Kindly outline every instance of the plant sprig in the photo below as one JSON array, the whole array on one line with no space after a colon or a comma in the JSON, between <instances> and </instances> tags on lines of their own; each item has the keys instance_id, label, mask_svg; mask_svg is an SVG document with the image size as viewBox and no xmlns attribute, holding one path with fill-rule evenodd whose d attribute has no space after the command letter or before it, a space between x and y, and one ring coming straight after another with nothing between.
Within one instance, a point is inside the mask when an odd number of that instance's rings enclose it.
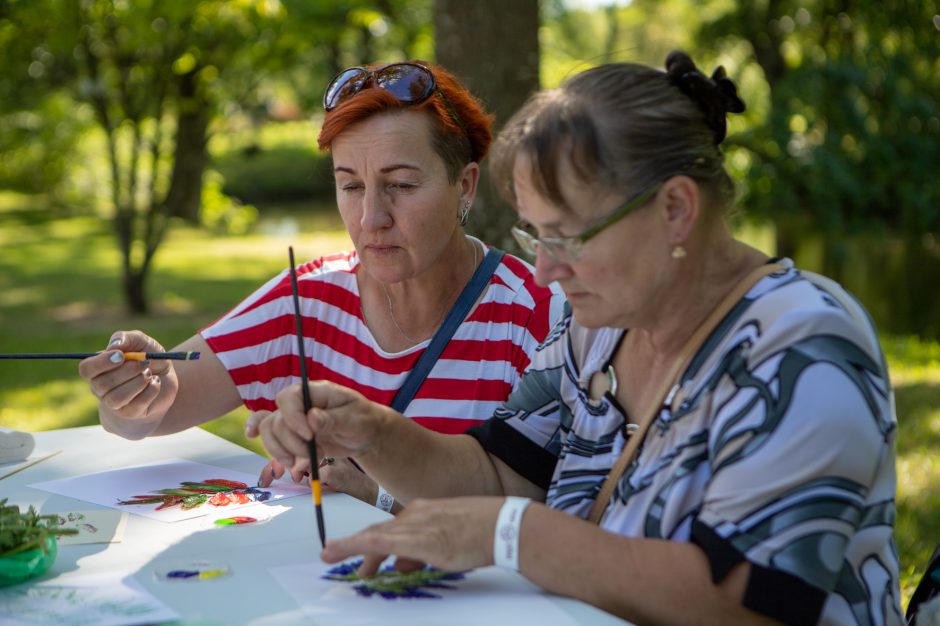
<instances>
[{"instance_id":1,"label":"plant sprig","mask_svg":"<svg viewBox=\"0 0 940 626\"><path fill-rule=\"evenodd\" d=\"M0 557L6 556L33 549L38 548L45 552L47 540L49 536L73 535L78 533L76 529L58 527L58 515L40 515L31 505L26 512L20 512L18 505L7 505L7 499L3 497L0 501Z\"/></svg>"}]
</instances>

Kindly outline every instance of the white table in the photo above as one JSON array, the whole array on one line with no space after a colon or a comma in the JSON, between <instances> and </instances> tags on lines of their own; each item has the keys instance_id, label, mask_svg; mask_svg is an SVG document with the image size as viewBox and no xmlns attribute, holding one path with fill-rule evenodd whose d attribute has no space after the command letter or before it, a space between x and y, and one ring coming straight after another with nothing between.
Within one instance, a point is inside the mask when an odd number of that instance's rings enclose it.
<instances>
[{"instance_id":1,"label":"white table","mask_svg":"<svg viewBox=\"0 0 940 626\"><path fill-rule=\"evenodd\" d=\"M309 497L293 497L278 503L291 509L256 527L242 527L235 533L207 531L198 524L179 522L170 524L130 514L123 540L119 543L61 546L56 562L42 580L54 579L58 575L75 573L132 572L136 580L182 616L182 624L268 626L313 623L269 573L268 568L316 559L320 550L312 501ZM266 462L265 458L198 428L170 436L131 442L105 432L100 426L36 432L37 448L63 452L0 481L0 495L23 507L32 505L44 513L95 509L99 506L31 488L29 484L179 457L257 475ZM343 494L325 496L324 507L328 537L348 535L388 516L377 509ZM234 575L206 584L169 584L156 581L152 573L160 563L197 558L226 563L231 566ZM581 624L603 626L628 623L579 601L554 596L550 599ZM381 615L377 615L375 624L381 624Z\"/></svg>"}]
</instances>

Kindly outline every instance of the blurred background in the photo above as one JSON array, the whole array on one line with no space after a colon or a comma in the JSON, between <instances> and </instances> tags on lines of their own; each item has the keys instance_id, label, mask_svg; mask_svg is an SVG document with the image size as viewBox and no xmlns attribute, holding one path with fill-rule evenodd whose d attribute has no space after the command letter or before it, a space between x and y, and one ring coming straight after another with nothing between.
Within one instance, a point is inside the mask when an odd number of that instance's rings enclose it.
<instances>
[{"instance_id":1,"label":"blurred background","mask_svg":"<svg viewBox=\"0 0 940 626\"><path fill-rule=\"evenodd\" d=\"M368 62L426 58L455 72L503 123L534 89L554 86L573 73L609 61L637 61L661 67L670 49L685 49L707 73L720 63L736 81L749 110L731 118L725 153L740 194L733 225L741 237L770 254L791 256L800 266L837 278L861 299L878 324L896 388L899 426L898 538L906 600L940 537L940 259L940 10L935 0L376 0L0 0L0 352L87 351L103 348L114 329L142 328L169 348L208 324L286 265L286 247L293 244L303 259L350 246L335 210L329 159L315 150L323 87L339 69ZM97 424L96 405L70 362L0 362L0 425L31 431ZM515 217L485 183L468 229L490 242L513 250L507 231ZM206 428L260 452L242 436L242 409Z\"/></svg>"}]
</instances>

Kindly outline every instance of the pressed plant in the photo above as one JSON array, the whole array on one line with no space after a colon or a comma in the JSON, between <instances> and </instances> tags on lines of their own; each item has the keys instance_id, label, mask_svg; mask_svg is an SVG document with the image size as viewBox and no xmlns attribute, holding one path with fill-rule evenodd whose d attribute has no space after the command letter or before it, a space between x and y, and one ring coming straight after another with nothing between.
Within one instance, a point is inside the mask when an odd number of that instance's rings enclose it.
<instances>
[{"instance_id":1,"label":"pressed plant","mask_svg":"<svg viewBox=\"0 0 940 626\"><path fill-rule=\"evenodd\" d=\"M46 553L48 540L52 536L70 535L77 534L78 530L69 528L62 528L58 526L58 515L40 515L31 505L26 512L21 512L17 505L7 505L7 499L3 497L0 501L0 558L35 549L39 549Z\"/></svg>"}]
</instances>

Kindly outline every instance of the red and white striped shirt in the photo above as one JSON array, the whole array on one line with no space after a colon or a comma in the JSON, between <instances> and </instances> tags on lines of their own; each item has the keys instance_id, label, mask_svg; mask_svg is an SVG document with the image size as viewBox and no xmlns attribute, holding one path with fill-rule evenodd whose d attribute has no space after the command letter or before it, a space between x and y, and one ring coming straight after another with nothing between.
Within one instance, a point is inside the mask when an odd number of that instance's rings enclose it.
<instances>
[{"instance_id":1,"label":"red and white striped shirt","mask_svg":"<svg viewBox=\"0 0 940 626\"><path fill-rule=\"evenodd\" d=\"M531 265L507 253L495 271L481 300L459 327L404 413L408 417L439 433L460 433L490 417L518 382L533 353L562 314L563 298L560 289L537 286ZM309 378L329 380L357 390L370 400L388 405L427 346L429 340L396 354L381 349L363 320L356 276L358 257L355 251L322 257L297 267L299 296ZM275 395L286 386L301 380L289 273L285 270L200 333L229 372L248 410L275 410Z\"/></svg>"}]
</instances>

